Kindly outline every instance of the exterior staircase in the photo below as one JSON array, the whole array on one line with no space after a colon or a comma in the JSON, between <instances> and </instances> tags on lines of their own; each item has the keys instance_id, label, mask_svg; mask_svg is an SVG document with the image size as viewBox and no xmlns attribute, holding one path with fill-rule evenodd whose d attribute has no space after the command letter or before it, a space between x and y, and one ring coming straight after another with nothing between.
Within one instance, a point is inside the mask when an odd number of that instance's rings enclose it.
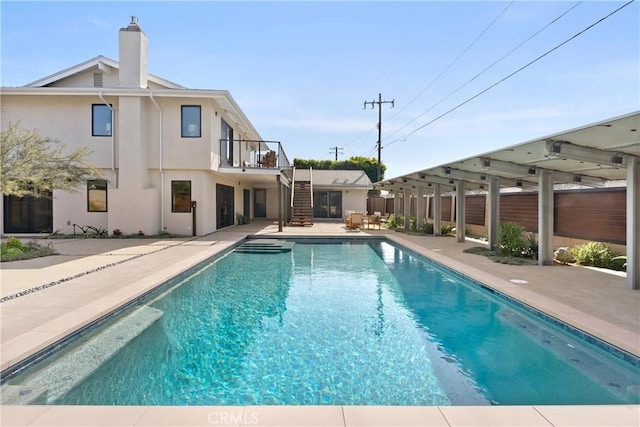
<instances>
[{"instance_id":1,"label":"exterior staircase","mask_svg":"<svg viewBox=\"0 0 640 427\"><path fill-rule=\"evenodd\" d=\"M294 181L294 189L292 205L292 211L290 225L304 226L307 225L313 225L313 209L312 202L313 198L311 181Z\"/></svg>"}]
</instances>

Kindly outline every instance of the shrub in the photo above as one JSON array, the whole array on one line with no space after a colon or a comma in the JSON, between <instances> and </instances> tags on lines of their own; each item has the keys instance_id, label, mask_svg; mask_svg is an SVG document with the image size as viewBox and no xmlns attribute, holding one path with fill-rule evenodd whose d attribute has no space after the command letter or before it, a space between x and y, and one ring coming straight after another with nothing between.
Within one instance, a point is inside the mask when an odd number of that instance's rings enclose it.
<instances>
[{"instance_id":1,"label":"shrub","mask_svg":"<svg viewBox=\"0 0 640 427\"><path fill-rule=\"evenodd\" d=\"M22 260L51 255L55 254L57 252L50 246L43 246L34 241L30 242L26 244L15 238L11 237L0 245L0 260L3 262Z\"/></svg>"},{"instance_id":2,"label":"shrub","mask_svg":"<svg viewBox=\"0 0 640 427\"><path fill-rule=\"evenodd\" d=\"M581 265L592 266L617 270L624 270L625 259L612 252L610 248L603 243L599 242L588 242L587 244L575 246L572 251L577 263Z\"/></svg>"},{"instance_id":3,"label":"shrub","mask_svg":"<svg viewBox=\"0 0 640 427\"><path fill-rule=\"evenodd\" d=\"M391 214L387 222L387 223L390 229L391 228L404 227L404 218L403 214L398 214L400 215L396 216L393 214Z\"/></svg>"},{"instance_id":4,"label":"shrub","mask_svg":"<svg viewBox=\"0 0 640 427\"><path fill-rule=\"evenodd\" d=\"M451 225L442 225L441 228L441 235L446 236L454 234L455 227Z\"/></svg>"},{"instance_id":5,"label":"shrub","mask_svg":"<svg viewBox=\"0 0 640 427\"><path fill-rule=\"evenodd\" d=\"M527 253L528 245L525 238L525 231L524 227L513 223L505 222L501 222L498 229L498 253L503 256L522 257Z\"/></svg>"},{"instance_id":6,"label":"shrub","mask_svg":"<svg viewBox=\"0 0 640 427\"><path fill-rule=\"evenodd\" d=\"M236 213L236 217L238 225L242 225L247 224L251 221L250 220L249 216L246 216L240 213Z\"/></svg>"},{"instance_id":7,"label":"shrub","mask_svg":"<svg viewBox=\"0 0 640 427\"><path fill-rule=\"evenodd\" d=\"M611 251L607 246L600 242L590 242L583 245L578 245L573 248L573 254L578 264L590 266L603 267L609 263L613 257Z\"/></svg>"},{"instance_id":8,"label":"shrub","mask_svg":"<svg viewBox=\"0 0 640 427\"><path fill-rule=\"evenodd\" d=\"M9 237L5 243L2 245L4 246L8 249L18 249L21 251L27 249L27 245L26 245L15 237Z\"/></svg>"},{"instance_id":9,"label":"shrub","mask_svg":"<svg viewBox=\"0 0 640 427\"><path fill-rule=\"evenodd\" d=\"M120 229L114 229L112 233L114 237L115 236L122 236L123 233L122 232Z\"/></svg>"},{"instance_id":10,"label":"shrub","mask_svg":"<svg viewBox=\"0 0 640 427\"><path fill-rule=\"evenodd\" d=\"M410 217L409 225L409 229L413 231L416 231L417 229L417 223L415 215Z\"/></svg>"},{"instance_id":11,"label":"shrub","mask_svg":"<svg viewBox=\"0 0 640 427\"><path fill-rule=\"evenodd\" d=\"M536 260L538 259L539 247L539 243L536 238L534 233L527 233L525 236L525 251L523 255L530 257Z\"/></svg>"},{"instance_id":12,"label":"shrub","mask_svg":"<svg viewBox=\"0 0 640 427\"><path fill-rule=\"evenodd\" d=\"M421 231L425 234L433 234L434 228L433 224L431 223L426 222L423 226Z\"/></svg>"}]
</instances>

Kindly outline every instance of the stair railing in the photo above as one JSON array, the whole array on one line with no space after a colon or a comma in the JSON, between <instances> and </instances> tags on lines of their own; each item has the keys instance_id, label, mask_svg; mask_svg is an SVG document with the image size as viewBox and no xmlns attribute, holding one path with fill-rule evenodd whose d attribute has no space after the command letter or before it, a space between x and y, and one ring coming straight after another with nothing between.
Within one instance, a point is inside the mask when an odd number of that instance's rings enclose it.
<instances>
[{"instance_id":1,"label":"stair railing","mask_svg":"<svg viewBox=\"0 0 640 427\"><path fill-rule=\"evenodd\" d=\"M292 209L294 206L294 202L295 184L295 174L296 170L295 165L292 170L292 182L291 189L292 187L291 194L291 200L290 205Z\"/></svg>"},{"instance_id":2,"label":"stair railing","mask_svg":"<svg viewBox=\"0 0 640 427\"><path fill-rule=\"evenodd\" d=\"M312 168L311 166L309 167L310 191L311 206L313 209L313 199L314 201L313 192L313 179Z\"/></svg>"}]
</instances>

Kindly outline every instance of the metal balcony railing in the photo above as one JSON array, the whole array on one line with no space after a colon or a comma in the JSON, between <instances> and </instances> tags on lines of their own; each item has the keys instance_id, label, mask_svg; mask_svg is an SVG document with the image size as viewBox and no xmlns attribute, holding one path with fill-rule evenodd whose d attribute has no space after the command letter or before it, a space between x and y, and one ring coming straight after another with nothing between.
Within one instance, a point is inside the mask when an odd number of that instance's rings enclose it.
<instances>
[{"instance_id":1,"label":"metal balcony railing","mask_svg":"<svg viewBox=\"0 0 640 427\"><path fill-rule=\"evenodd\" d=\"M238 140L220 139L219 151L220 155L220 167L245 168L255 168L278 169L288 176L291 176L292 166L279 141Z\"/></svg>"}]
</instances>

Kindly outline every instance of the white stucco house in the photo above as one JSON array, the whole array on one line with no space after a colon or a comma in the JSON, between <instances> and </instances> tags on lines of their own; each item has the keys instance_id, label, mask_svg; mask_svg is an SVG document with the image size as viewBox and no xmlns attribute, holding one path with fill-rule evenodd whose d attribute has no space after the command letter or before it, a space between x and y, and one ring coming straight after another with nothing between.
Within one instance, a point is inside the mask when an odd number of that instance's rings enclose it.
<instances>
[{"instance_id":1,"label":"white stucco house","mask_svg":"<svg viewBox=\"0 0 640 427\"><path fill-rule=\"evenodd\" d=\"M19 123L22 128L36 130L43 136L66 143L71 148L86 146L93 152L88 161L102 170L103 176L89 181L74 193L56 190L47 198L19 198L2 196L2 234L50 232L72 233L75 225L100 227L110 232L156 234L161 231L185 235L203 235L235 223L237 215L286 221L287 196L290 186L291 166L280 143L264 141L227 90L189 89L147 72L147 38L133 17L131 23L119 31L119 62L99 56L21 87L1 87L1 126L4 131L10 123Z\"/></svg>"}]
</instances>

